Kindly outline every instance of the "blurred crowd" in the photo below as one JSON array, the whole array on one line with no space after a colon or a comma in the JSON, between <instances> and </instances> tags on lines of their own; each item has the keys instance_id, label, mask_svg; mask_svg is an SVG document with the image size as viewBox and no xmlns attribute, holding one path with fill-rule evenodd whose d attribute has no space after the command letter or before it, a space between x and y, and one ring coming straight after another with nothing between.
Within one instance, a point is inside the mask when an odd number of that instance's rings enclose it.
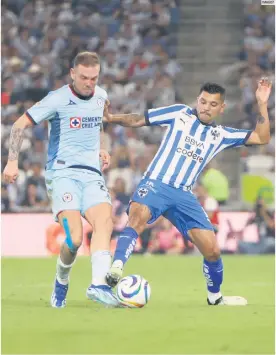
<instances>
[{"instance_id":1,"label":"blurred crowd","mask_svg":"<svg viewBox=\"0 0 276 355\"><path fill-rule=\"evenodd\" d=\"M177 30L179 15L179 1L175 0L78 0L57 2L52 0L27 1L23 0L2 1L2 94L2 120L1 124L2 148L2 167L4 167L8 156L9 135L12 125L18 117L50 91L70 82L69 72L74 58L78 52L83 50L96 51L101 56L101 75L99 84L108 92L112 110L123 112L141 112L152 107L165 106L176 102L178 98L174 83L177 75L181 69L176 60ZM112 165L106 175L107 184L122 201L126 204L139 179L158 148L162 132L160 128L146 129L137 131L109 125L104 127L107 134L107 145L112 154ZM20 156L20 173L16 184L12 186L2 185L2 212L15 211L50 210L49 204L43 180L47 146L48 128L46 122L26 131Z\"/></svg>"},{"instance_id":2,"label":"blurred crowd","mask_svg":"<svg viewBox=\"0 0 276 355\"><path fill-rule=\"evenodd\" d=\"M239 105L239 107L242 119L240 123L242 128L250 129L254 129L259 114L255 96L258 80L262 77L269 77L272 82L275 83L275 10L274 6L261 6L261 2L253 2L248 0L244 0L244 14L245 18L244 27L244 41L243 46L239 54L239 58L244 64L241 68L240 83L240 87L242 91L242 100ZM271 121L271 142L266 146L261 148L261 153L274 156L275 148L275 85L273 85L273 91L269 100L269 114ZM243 151L243 155L247 155L248 152ZM251 150L254 152L259 148Z\"/></svg>"}]
</instances>

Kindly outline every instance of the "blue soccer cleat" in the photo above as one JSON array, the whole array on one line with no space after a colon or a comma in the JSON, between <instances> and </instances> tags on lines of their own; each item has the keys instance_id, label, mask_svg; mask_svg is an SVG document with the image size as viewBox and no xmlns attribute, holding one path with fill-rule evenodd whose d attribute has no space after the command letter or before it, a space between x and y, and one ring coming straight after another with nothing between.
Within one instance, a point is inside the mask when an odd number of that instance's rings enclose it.
<instances>
[{"instance_id":1,"label":"blue soccer cleat","mask_svg":"<svg viewBox=\"0 0 276 355\"><path fill-rule=\"evenodd\" d=\"M63 285L59 283L57 279L56 278L54 289L51 298L51 306L55 308L64 308L66 304L66 297L68 290L68 283L67 285Z\"/></svg>"},{"instance_id":2,"label":"blue soccer cleat","mask_svg":"<svg viewBox=\"0 0 276 355\"><path fill-rule=\"evenodd\" d=\"M103 304L105 307L110 308L120 308L124 307L120 303L117 298L114 294L109 286L105 285L95 286L92 284L87 290L86 294L88 299Z\"/></svg>"}]
</instances>

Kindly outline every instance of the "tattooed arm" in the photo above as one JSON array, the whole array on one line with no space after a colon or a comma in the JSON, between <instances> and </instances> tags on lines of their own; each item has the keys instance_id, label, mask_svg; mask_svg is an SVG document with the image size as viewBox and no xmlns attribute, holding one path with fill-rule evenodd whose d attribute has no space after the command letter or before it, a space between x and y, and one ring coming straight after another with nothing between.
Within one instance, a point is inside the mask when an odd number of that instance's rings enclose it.
<instances>
[{"instance_id":1,"label":"tattooed arm","mask_svg":"<svg viewBox=\"0 0 276 355\"><path fill-rule=\"evenodd\" d=\"M21 146L23 141L24 129L28 127L34 125L25 113L13 124L10 135L8 161L6 166L4 170L4 178L6 182L14 183L18 175L18 159Z\"/></svg>"},{"instance_id":2,"label":"tattooed arm","mask_svg":"<svg viewBox=\"0 0 276 355\"><path fill-rule=\"evenodd\" d=\"M270 140L270 126L267 105L272 86L272 83L266 79L261 79L258 85L258 88L256 92L256 96L258 104L259 110L259 114L255 130L252 132L249 138L246 143L248 145L255 145L268 144Z\"/></svg>"}]
</instances>

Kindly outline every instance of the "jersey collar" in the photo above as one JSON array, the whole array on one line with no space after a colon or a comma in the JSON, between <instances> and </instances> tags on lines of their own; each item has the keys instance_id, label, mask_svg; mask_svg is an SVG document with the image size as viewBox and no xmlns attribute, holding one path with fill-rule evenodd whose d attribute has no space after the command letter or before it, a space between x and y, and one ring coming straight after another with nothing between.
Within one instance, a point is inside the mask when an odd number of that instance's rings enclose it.
<instances>
[{"instance_id":1,"label":"jersey collar","mask_svg":"<svg viewBox=\"0 0 276 355\"><path fill-rule=\"evenodd\" d=\"M80 99L82 100L86 100L86 101L91 99L94 95L94 90L92 94L88 96L84 96L76 92L72 84L70 84L69 87L72 93Z\"/></svg>"},{"instance_id":2,"label":"jersey collar","mask_svg":"<svg viewBox=\"0 0 276 355\"><path fill-rule=\"evenodd\" d=\"M192 114L195 115L202 125L207 126L215 127L217 126L215 122L208 123L210 124L201 121L198 116L197 110L195 108L193 109L192 110Z\"/></svg>"}]
</instances>

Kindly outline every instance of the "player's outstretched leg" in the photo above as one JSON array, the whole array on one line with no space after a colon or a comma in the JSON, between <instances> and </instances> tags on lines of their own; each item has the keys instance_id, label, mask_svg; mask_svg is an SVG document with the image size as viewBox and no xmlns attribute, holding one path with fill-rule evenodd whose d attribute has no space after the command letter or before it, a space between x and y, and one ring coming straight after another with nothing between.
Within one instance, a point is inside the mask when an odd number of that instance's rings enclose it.
<instances>
[{"instance_id":1,"label":"player's outstretched leg","mask_svg":"<svg viewBox=\"0 0 276 355\"><path fill-rule=\"evenodd\" d=\"M221 285L223 281L223 265L222 260L220 256L220 251L217 240L213 231L209 230L204 230L195 228L190 230L189 233L190 237L194 243L198 248L204 257L203 268L203 273L207 283L207 288L208 292L207 301L208 305L231 305L235 306L240 305L246 305L248 301L244 298L239 296L222 296L221 289Z\"/></svg>"},{"instance_id":2,"label":"player's outstretched leg","mask_svg":"<svg viewBox=\"0 0 276 355\"><path fill-rule=\"evenodd\" d=\"M78 249L82 242L82 226L81 219L79 211L64 211L59 214L59 220L60 224L64 227L66 238L64 243L62 244L60 254L57 261L56 277L54 285L54 289L52 293L51 299L51 303L52 307L57 308L61 308L65 307L66 303L66 296L68 291L69 281L69 274L74 263L77 253Z\"/></svg>"},{"instance_id":3,"label":"player's outstretched leg","mask_svg":"<svg viewBox=\"0 0 276 355\"><path fill-rule=\"evenodd\" d=\"M111 214L113 209L109 203L102 203L98 205L91 207L84 213L87 220L91 225L93 230L90 249L91 251L92 277L92 283L88 288L86 294L88 299L89 299L102 304L107 307L119 307L121 306L115 295L113 293L110 286L107 285L105 277L110 268L111 263L110 244L110 240L113 226Z\"/></svg>"},{"instance_id":4,"label":"player's outstretched leg","mask_svg":"<svg viewBox=\"0 0 276 355\"><path fill-rule=\"evenodd\" d=\"M148 207L135 202L132 202L130 206L128 226L122 231L118 240L114 256L112 265L109 271L106 276L106 280L109 286L115 287L121 278L123 273L123 267L126 262L129 258L133 251L139 234L143 232L147 223L151 216L151 213Z\"/></svg>"}]
</instances>

